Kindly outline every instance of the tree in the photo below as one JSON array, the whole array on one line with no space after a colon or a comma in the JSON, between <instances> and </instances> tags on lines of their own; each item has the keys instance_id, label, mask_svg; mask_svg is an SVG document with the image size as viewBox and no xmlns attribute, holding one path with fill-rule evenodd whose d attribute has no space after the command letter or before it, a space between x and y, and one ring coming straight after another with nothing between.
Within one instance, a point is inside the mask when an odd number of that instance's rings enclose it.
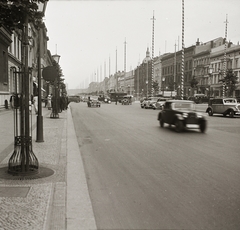
<instances>
[{"instance_id":1,"label":"tree","mask_svg":"<svg viewBox=\"0 0 240 230\"><path fill-rule=\"evenodd\" d=\"M193 76L192 81L191 79L190 84L191 88L195 89L197 86L199 82L197 80L195 76Z\"/></svg>"},{"instance_id":2,"label":"tree","mask_svg":"<svg viewBox=\"0 0 240 230\"><path fill-rule=\"evenodd\" d=\"M168 84L169 90L172 91L174 90L175 83L173 77L170 77Z\"/></svg>"},{"instance_id":3,"label":"tree","mask_svg":"<svg viewBox=\"0 0 240 230\"><path fill-rule=\"evenodd\" d=\"M159 83L157 81L153 81L153 88L155 93L158 92L159 92Z\"/></svg>"},{"instance_id":4,"label":"tree","mask_svg":"<svg viewBox=\"0 0 240 230\"><path fill-rule=\"evenodd\" d=\"M8 172L12 174L23 175L29 175L33 174L37 172L39 166L37 158L33 152L32 147L32 137L30 134L30 126L29 103L30 96L29 91L29 76L28 55L29 49L28 45L29 41L28 32L28 24L31 23L36 25L41 20L43 16L43 12L38 12L38 3L43 3L47 0L0 0L0 27L4 27L11 32L15 30L22 30L22 51L23 57L22 64L23 64L22 68L23 78L21 79L23 87L21 94L20 119L21 126L20 127L20 136L15 136L14 151L8 162Z\"/></svg>"},{"instance_id":5,"label":"tree","mask_svg":"<svg viewBox=\"0 0 240 230\"><path fill-rule=\"evenodd\" d=\"M35 23L35 22L43 17L43 12L39 12L38 9L38 3L43 3L47 1L48 0L1 0L0 3L0 26L4 26L11 31L16 30L14 29L19 29L23 30L26 14L28 18L29 23Z\"/></svg>"},{"instance_id":6,"label":"tree","mask_svg":"<svg viewBox=\"0 0 240 230\"><path fill-rule=\"evenodd\" d=\"M232 69L227 69L226 76L222 79L219 80L220 83L225 84L225 86L227 90L227 95L229 96L233 96L233 92L234 92L236 88L236 84L238 83L238 79L236 75L233 71Z\"/></svg>"}]
</instances>

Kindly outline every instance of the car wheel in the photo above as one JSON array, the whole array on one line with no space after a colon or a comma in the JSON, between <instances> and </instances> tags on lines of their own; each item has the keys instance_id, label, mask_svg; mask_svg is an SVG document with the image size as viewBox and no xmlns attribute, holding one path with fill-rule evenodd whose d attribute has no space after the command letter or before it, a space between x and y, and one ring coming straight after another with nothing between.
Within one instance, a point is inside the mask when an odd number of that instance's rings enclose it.
<instances>
[{"instance_id":1,"label":"car wheel","mask_svg":"<svg viewBox=\"0 0 240 230\"><path fill-rule=\"evenodd\" d=\"M182 131L184 126L183 127L183 122L179 120L176 120L174 124L175 124L175 128L176 132L181 132Z\"/></svg>"},{"instance_id":2,"label":"car wheel","mask_svg":"<svg viewBox=\"0 0 240 230\"><path fill-rule=\"evenodd\" d=\"M213 115L213 113L212 109L209 109L208 111L208 115L211 116Z\"/></svg>"},{"instance_id":3,"label":"car wheel","mask_svg":"<svg viewBox=\"0 0 240 230\"><path fill-rule=\"evenodd\" d=\"M206 121L201 121L200 125L199 126L201 132L204 133L206 131L206 127L207 127Z\"/></svg>"},{"instance_id":4,"label":"car wheel","mask_svg":"<svg viewBox=\"0 0 240 230\"><path fill-rule=\"evenodd\" d=\"M230 110L229 115L229 117L233 118L234 116L234 111L232 110Z\"/></svg>"}]
</instances>

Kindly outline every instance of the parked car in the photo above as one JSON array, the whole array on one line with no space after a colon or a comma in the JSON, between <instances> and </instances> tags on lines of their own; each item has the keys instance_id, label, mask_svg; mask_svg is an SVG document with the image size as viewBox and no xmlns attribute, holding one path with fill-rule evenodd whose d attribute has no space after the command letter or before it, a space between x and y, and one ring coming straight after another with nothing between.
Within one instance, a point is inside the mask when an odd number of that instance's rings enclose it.
<instances>
[{"instance_id":1,"label":"parked car","mask_svg":"<svg viewBox=\"0 0 240 230\"><path fill-rule=\"evenodd\" d=\"M193 96L188 97L188 100L194 101L196 104L207 103L208 103L209 97L205 96L207 95L201 94L196 94Z\"/></svg>"},{"instance_id":2,"label":"parked car","mask_svg":"<svg viewBox=\"0 0 240 230\"><path fill-rule=\"evenodd\" d=\"M140 97L140 105L144 100L148 99L146 97L142 97L141 99Z\"/></svg>"},{"instance_id":3,"label":"parked car","mask_svg":"<svg viewBox=\"0 0 240 230\"><path fill-rule=\"evenodd\" d=\"M155 109L162 109L164 104L165 104L165 103L167 99L165 98L158 98L158 99L154 104L153 102L152 107L155 111Z\"/></svg>"},{"instance_id":4,"label":"parked car","mask_svg":"<svg viewBox=\"0 0 240 230\"><path fill-rule=\"evenodd\" d=\"M140 104L141 108L145 108L146 104L149 99L150 98L145 98Z\"/></svg>"},{"instance_id":5,"label":"parked car","mask_svg":"<svg viewBox=\"0 0 240 230\"><path fill-rule=\"evenodd\" d=\"M153 109L154 105L157 101L159 97L151 97L146 101L145 108L146 109L150 108Z\"/></svg>"},{"instance_id":6,"label":"parked car","mask_svg":"<svg viewBox=\"0 0 240 230\"><path fill-rule=\"evenodd\" d=\"M227 116L227 115L232 118L232 117L240 115L240 105L235 98L213 98L209 100L209 102L208 107L206 111L211 117L214 113L217 114L223 114L223 116Z\"/></svg>"},{"instance_id":7,"label":"parked car","mask_svg":"<svg viewBox=\"0 0 240 230\"><path fill-rule=\"evenodd\" d=\"M165 122L166 123L170 125L174 125L177 132L180 132L188 128L199 128L202 133L206 132L207 125L207 121L203 114L200 113L195 111L195 104L193 101L185 100L167 100L163 108L159 113L157 118L159 121L161 127L164 127Z\"/></svg>"}]
</instances>

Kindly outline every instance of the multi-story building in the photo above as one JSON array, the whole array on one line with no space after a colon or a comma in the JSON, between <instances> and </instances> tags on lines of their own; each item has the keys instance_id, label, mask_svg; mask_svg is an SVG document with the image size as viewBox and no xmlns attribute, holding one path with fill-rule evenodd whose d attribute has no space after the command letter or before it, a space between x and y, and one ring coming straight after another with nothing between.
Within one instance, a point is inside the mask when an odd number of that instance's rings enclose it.
<instances>
[{"instance_id":1,"label":"multi-story building","mask_svg":"<svg viewBox=\"0 0 240 230\"><path fill-rule=\"evenodd\" d=\"M152 61L150 55L149 49L147 47L146 56L142 62L139 66L137 66L134 72L134 91L137 98L140 97L146 97L151 95L152 83Z\"/></svg>"},{"instance_id":2,"label":"multi-story building","mask_svg":"<svg viewBox=\"0 0 240 230\"><path fill-rule=\"evenodd\" d=\"M217 97L223 95L223 87L219 80L223 78L223 68L224 56L226 52L226 69L233 69L233 71L239 79L240 77L240 45L234 45L229 42L225 51L225 38L220 37L205 43L200 43L198 38L196 45L193 45L184 49L184 80L183 85L185 98L192 96L196 93L201 93L207 96ZM151 96L152 78L152 61L150 55L149 49L147 49L146 56L141 63L135 69L124 74L124 71L111 75L108 80L108 91L124 91L129 94L133 94L137 99L144 96ZM154 92L154 94L162 93L164 91L175 91L179 97L181 95L182 73L182 51L180 50L173 53L167 53L154 58L154 81L158 82L160 92ZM233 96L240 97L240 82L236 85L236 89ZM194 80L196 84L192 84Z\"/></svg>"},{"instance_id":3,"label":"multi-story building","mask_svg":"<svg viewBox=\"0 0 240 230\"><path fill-rule=\"evenodd\" d=\"M240 45L235 45L231 43L228 43L227 47L225 50L225 45L223 43L222 45L212 49L211 51L210 60L210 68L212 69L212 73L210 75L209 86L210 84L210 95L214 97L221 96L223 96L223 92L227 91L227 90L223 85L219 80L223 78L224 68L224 57L226 54L226 64L225 68L228 69L232 69L238 78L239 81L240 77L240 58ZM233 96L239 97L240 95L240 85L239 82L236 86L236 89Z\"/></svg>"},{"instance_id":4,"label":"multi-story building","mask_svg":"<svg viewBox=\"0 0 240 230\"><path fill-rule=\"evenodd\" d=\"M118 83L119 82L120 91L126 92L126 93L130 95L134 94L135 90L134 92L134 71L133 70L126 72L123 76L119 77Z\"/></svg>"},{"instance_id":5,"label":"multi-story building","mask_svg":"<svg viewBox=\"0 0 240 230\"><path fill-rule=\"evenodd\" d=\"M12 41L11 38L11 33L6 28L2 27L0 27L0 106L6 106L8 107L10 96L10 86L9 88L10 80L11 80L8 75L9 72L8 67L8 48Z\"/></svg>"},{"instance_id":6,"label":"multi-story building","mask_svg":"<svg viewBox=\"0 0 240 230\"><path fill-rule=\"evenodd\" d=\"M193 76L198 83L195 88L193 88L194 93L199 93L204 94L207 96L211 95L210 90L211 81L210 72L211 56L212 50L223 45L221 44L224 44L224 39L220 37L220 38L215 39L205 43L200 44L199 40L196 42L195 53L193 56Z\"/></svg>"}]
</instances>

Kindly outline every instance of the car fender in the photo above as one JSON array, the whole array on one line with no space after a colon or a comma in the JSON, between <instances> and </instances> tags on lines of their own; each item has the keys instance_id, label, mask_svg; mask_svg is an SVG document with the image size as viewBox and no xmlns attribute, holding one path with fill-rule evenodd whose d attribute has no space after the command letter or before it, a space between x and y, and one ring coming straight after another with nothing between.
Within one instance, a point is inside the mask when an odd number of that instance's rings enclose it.
<instances>
[{"instance_id":1,"label":"car fender","mask_svg":"<svg viewBox=\"0 0 240 230\"><path fill-rule=\"evenodd\" d=\"M160 120L162 116L162 112L161 111L158 115L158 119L156 120Z\"/></svg>"},{"instance_id":2,"label":"car fender","mask_svg":"<svg viewBox=\"0 0 240 230\"><path fill-rule=\"evenodd\" d=\"M213 111L212 107L207 107L206 112L207 114L209 110L212 109L212 111Z\"/></svg>"}]
</instances>

